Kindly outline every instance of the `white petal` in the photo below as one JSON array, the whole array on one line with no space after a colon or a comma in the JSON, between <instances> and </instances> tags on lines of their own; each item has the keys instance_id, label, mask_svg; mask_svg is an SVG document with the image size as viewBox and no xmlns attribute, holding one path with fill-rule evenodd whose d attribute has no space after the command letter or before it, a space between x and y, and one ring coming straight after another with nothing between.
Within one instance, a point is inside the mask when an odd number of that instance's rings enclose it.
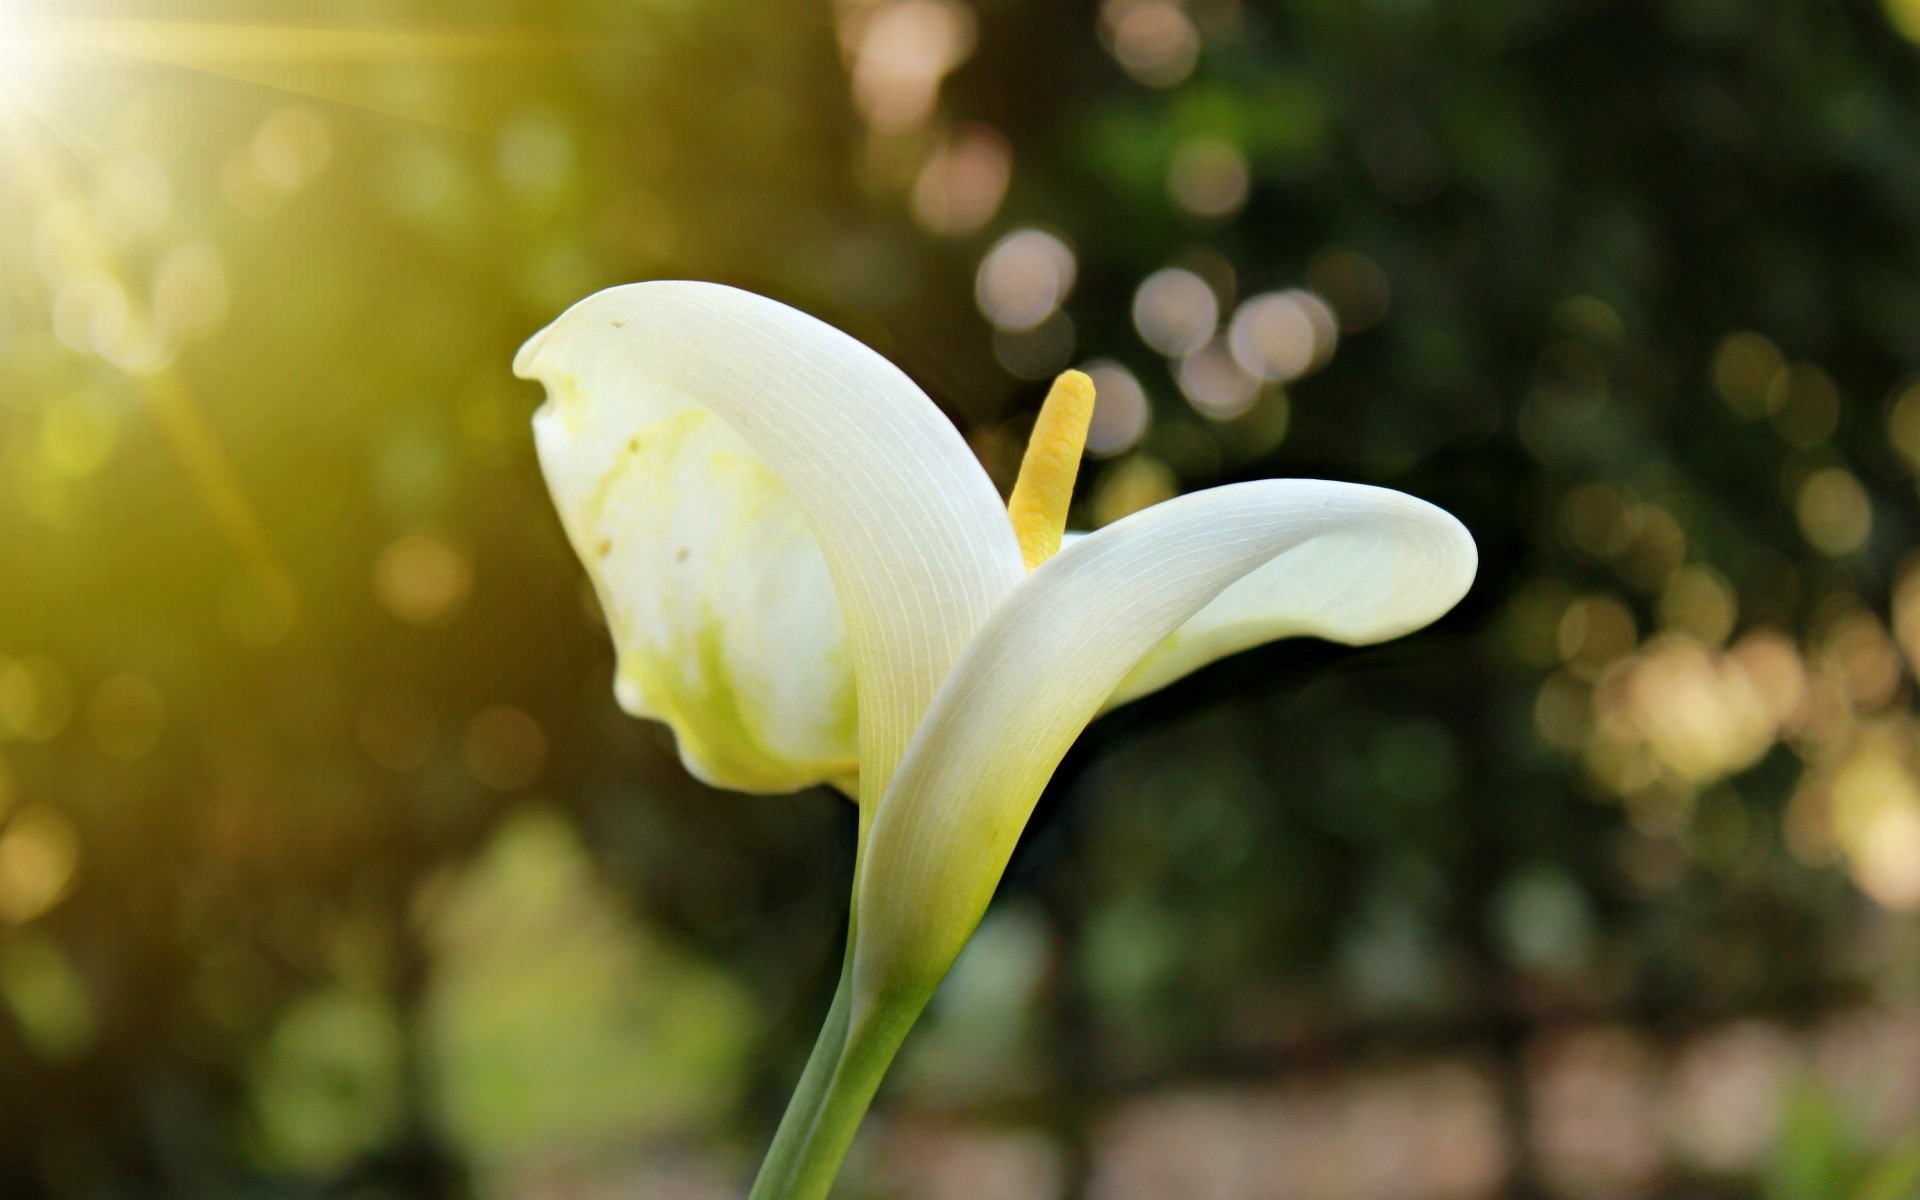
<instances>
[{"instance_id":1,"label":"white petal","mask_svg":"<svg viewBox=\"0 0 1920 1200\"><path fill-rule=\"evenodd\" d=\"M1475 574L1478 556L1469 534L1449 517L1456 545L1441 559L1408 552L1405 543L1389 538L1323 536L1243 576L1181 626L1137 666L1106 703L1109 709L1157 690L1212 662L1260 645L1290 637L1310 636L1351 645L1364 645L1393 639L1425 626L1451 609L1467 590Z\"/></svg>"},{"instance_id":2,"label":"white petal","mask_svg":"<svg viewBox=\"0 0 1920 1200\"><path fill-rule=\"evenodd\" d=\"M971 644L938 694L875 815L857 891L856 977L869 1000L890 989L930 987L944 972L980 917L1041 790L1075 737L1138 663L1175 630L1249 574L1298 562L1287 576L1315 613L1327 613L1338 597L1365 614L1350 624L1318 625L1385 637L1437 616L1461 596L1475 569L1474 544L1456 520L1429 504L1385 489L1304 480L1272 480L1228 486L1173 499L1073 542L1012 593Z\"/></svg>"},{"instance_id":3,"label":"white petal","mask_svg":"<svg viewBox=\"0 0 1920 1200\"><path fill-rule=\"evenodd\" d=\"M676 281L611 288L577 304L521 348L515 373L544 382L550 398L535 421L542 463L576 548L594 576L616 633L624 705L673 724L690 767L714 781L751 790L784 790L847 774L854 706L845 691L847 658L857 684L860 785L877 798L935 690L969 638L1024 571L1000 497L953 426L914 383L881 356L830 326L773 300L719 285Z\"/></svg>"},{"instance_id":4,"label":"white petal","mask_svg":"<svg viewBox=\"0 0 1920 1200\"><path fill-rule=\"evenodd\" d=\"M595 587L618 654L614 692L625 711L669 724L688 770L711 785L755 792L792 791L857 771L854 683L841 612L819 545L791 493L730 427L709 411L666 395L636 392L620 401L601 391L568 422L562 405L546 404L534 420L536 444L561 520Z\"/></svg>"}]
</instances>

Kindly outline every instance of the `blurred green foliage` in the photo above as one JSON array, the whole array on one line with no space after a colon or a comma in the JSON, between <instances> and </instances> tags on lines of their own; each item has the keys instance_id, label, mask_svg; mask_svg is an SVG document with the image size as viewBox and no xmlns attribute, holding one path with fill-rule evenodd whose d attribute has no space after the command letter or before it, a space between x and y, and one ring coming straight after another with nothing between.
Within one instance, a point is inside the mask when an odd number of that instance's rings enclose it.
<instances>
[{"instance_id":1,"label":"blurred green foliage","mask_svg":"<svg viewBox=\"0 0 1920 1200\"><path fill-rule=\"evenodd\" d=\"M1481 580L1457 614L1412 641L1360 652L1287 644L1234 660L1097 725L1056 777L990 919L910 1051L849 1187L876 1195L1129 1195L1101 1165L1124 1160L1125 1100L1446 1057L1490 1081L1494 1172L1435 1195L1909 1195L1917 1069L1845 1020L1920 1004L1920 746L1912 713L1920 595L1908 581L1920 439L1920 16L1907 0L1143 0L1064 4L1032 0L230 3L167 7L99 0L61 51L0 45L0 805L0 1196L604 1195L723 1196L752 1162L826 1001L844 909L853 816L840 798L710 794L683 775L663 734L614 710L607 643L535 472L512 350L561 307L601 286L646 277L709 277L761 290L830 319L893 357L926 386L1003 480L1052 369L1101 358L1132 373L1152 415L1083 476L1083 524L1176 490L1271 474L1361 479L1410 491L1460 514L1482 546ZM1224 324L1250 296L1308 287L1343 326L1316 371L1256 384L1231 355L1176 362L1144 340L1136 289L1170 265L1203 280ZM1558 1078L1686 1080L1690 1053L1746 1019L1782 1033L1731 1040L1715 1071L1778 1086L1729 1131L1663 1117L1654 1156L1572 1149L1551 1120ZM1003 235L1030 226L1068 246L1074 276L1038 327L993 329L975 273ZM1030 1191L937 1192L913 1113L1021 1131L968 1152L1029 1167Z\"/></svg>"}]
</instances>

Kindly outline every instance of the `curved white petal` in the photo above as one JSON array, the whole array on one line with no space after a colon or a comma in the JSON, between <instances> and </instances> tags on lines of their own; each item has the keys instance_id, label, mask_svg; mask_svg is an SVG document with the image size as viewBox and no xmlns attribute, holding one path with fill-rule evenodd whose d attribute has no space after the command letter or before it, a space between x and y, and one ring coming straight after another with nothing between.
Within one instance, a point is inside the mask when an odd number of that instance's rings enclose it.
<instances>
[{"instance_id":1,"label":"curved white petal","mask_svg":"<svg viewBox=\"0 0 1920 1200\"><path fill-rule=\"evenodd\" d=\"M1422 501L1385 489L1307 480L1271 480L1228 486L1169 500L1074 542L1014 591L969 646L928 711L873 820L857 891L856 979L869 1001L892 989L930 988L945 971L979 919L1041 790L1075 737L1134 668L1173 631L1256 571L1284 571L1290 587L1313 599L1307 611L1326 614L1342 601L1360 615L1347 625L1321 615L1318 627L1387 636L1439 615L1463 594L1477 564L1472 539L1453 517Z\"/></svg>"},{"instance_id":2,"label":"curved white petal","mask_svg":"<svg viewBox=\"0 0 1920 1200\"><path fill-rule=\"evenodd\" d=\"M854 677L840 607L819 545L792 494L728 425L709 411L666 396L634 395L629 404L601 400L598 394L573 423L551 402L534 418L536 445L563 524L594 585L618 652L614 692L626 712L669 724L687 769L710 785L752 792L787 792L857 772Z\"/></svg>"},{"instance_id":3,"label":"curved white petal","mask_svg":"<svg viewBox=\"0 0 1920 1200\"><path fill-rule=\"evenodd\" d=\"M550 397L534 421L542 465L574 545L593 576L614 629L623 706L672 724L689 767L713 782L746 790L779 791L849 775L856 716L847 673L857 682L860 785L877 798L935 690L974 631L1024 572L1020 553L999 496L954 427L904 373L848 335L776 301L720 285L672 280L616 287L581 301L520 349L514 371L545 384Z\"/></svg>"},{"instance_id":4,"label":"curved white petal","mask_svg":"<svg viewBox=\"0 0 1920 1200\"><path fill-rule=\"evenodd\" d=\"M1466 592L1477 568L1477 553L1468 533L1454 521L1458 550L1443 561L1451 576L1435 575L1438 564L1424 555L1407 553L1404 543L1387 538L1320 537L1270 561L1238 580L1173 632L1132 671L1106 703L1108 710L1157 690L1212 662L1266 643L1297 636L1309 636L1356 646L1394 639L1429 624L1451 609Z\"/></svg>"}]
</instances>

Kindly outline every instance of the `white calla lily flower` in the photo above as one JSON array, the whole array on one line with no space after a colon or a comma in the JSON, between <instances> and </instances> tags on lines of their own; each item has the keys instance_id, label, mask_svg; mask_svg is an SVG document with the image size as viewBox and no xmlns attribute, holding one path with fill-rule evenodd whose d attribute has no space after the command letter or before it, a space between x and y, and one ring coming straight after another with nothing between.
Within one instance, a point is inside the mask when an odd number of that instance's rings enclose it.
<instances>
[{"instance_id":1,"label":"white calla lily flower","mask_svg":"<svg viewBox=\"0 0 1920 1200\"><path fill-rule=\"evenodd\" d=\"M1220 657L1284 636L1309 635L1358 645L1397 637L1437 619L1462 597L1476 572L1476 547L1459 521L1432 505L1382 488L1309 480L1260 480L1188 494L1062 544L1063 525L1093 403L1092 383L1075 371L1063 376L1042 411L1012 498L1005 505L955 427L905 374L849 335L751 292L700 282L654 282L609 289L577 304L520 350L515 373L544 383L550 397L534 420L539 457L565 527L599 594L617 649L616 697L628 712L668 723L689 771L720 787L775 793L829 782L859 798L861 827L847 968L825 1031L754 1190L754 1197L823 1197L887 1062L980 919L1041 791L1078 733L1102 710L1153 691Z\"/></svg>"}]
</instances>

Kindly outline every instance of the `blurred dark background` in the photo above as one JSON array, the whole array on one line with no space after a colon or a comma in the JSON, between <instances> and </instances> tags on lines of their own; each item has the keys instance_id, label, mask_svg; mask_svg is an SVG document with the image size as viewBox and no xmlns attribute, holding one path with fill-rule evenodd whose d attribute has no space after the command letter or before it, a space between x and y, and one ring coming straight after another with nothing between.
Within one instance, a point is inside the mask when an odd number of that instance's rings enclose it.
<instances>
[{"instance_id":1,"label":"blurred dark background","mask_svg":"<svg viewBox=\"0 0 1920 1200\"><path fill-rule=\"evenodd\" d=\"M1287 643L1224 664L1094 726L1054 780L990 915L885 1089L837 1194L870 1200L1473 1200L1480 1197L1892 1198L1920 1195L1920 568L1911 563L1920 433L1920 4L1912 0L675 0L0 3L0 1197L711 1199L741 1194L832 990L851 862L852 808L832 793L755 799L706 791L683 774L665 732L615 710L609 645L537 476L526 425L538 395L507 372L518 342L594 288L658 276L732 281L820 314L894 357L947 409L1004 487L1049 376L1090 364L1103 391L1076 519L1092 527L1179 491L1272 474L1362 480L1410 491L1460 515L1481 545L1481 577L1462 607L1424 634L1366 651Z\"/></svg>"}]
</instances>

